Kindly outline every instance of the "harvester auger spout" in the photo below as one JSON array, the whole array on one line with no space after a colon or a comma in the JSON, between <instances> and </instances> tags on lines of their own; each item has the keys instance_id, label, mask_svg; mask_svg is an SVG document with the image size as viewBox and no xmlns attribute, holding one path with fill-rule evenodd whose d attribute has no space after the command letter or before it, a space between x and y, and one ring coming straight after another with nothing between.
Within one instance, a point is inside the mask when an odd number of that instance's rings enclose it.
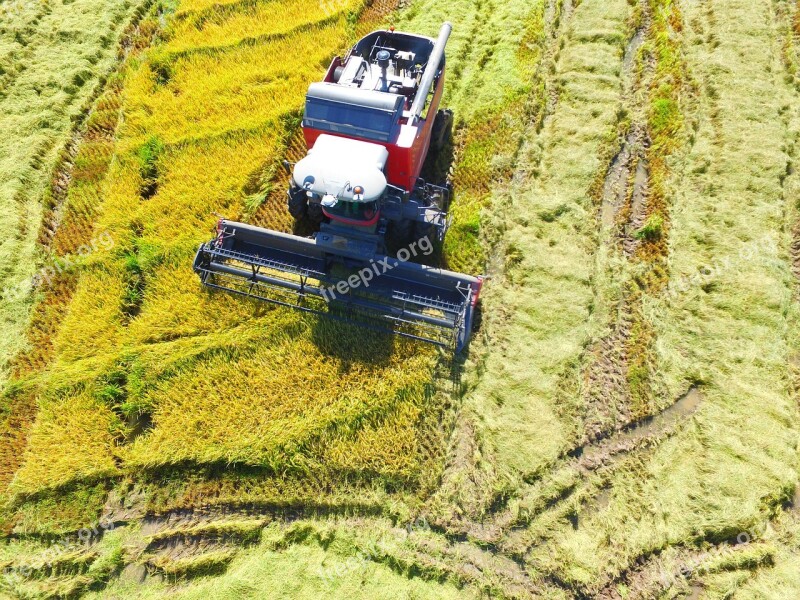
<instances>
[{"instance_id":1,"label":"harvester auger spout","mask_svg":"<svg viewBox=\"0 0 800 600\"><path fill-rule=\"evenodd\" d=\"M448 227L449 190L423 181L420 176L429 147L440 148L452 129L452 113L438 110L444 87L445 49L452 27L444 23L437 39L390 30L372 32L357 43L344 58L335 57L324 79L309 86L302 125L309 154L293 166L287 208L294 218L311 222L319 229L310 239L225 220L219 222L215 238L199 247L193 267L206 286L308 311L448 347L459 353L468 343L483 279L417 264L409 259L432 252L435 240L442 240Z\"/></svg>"}]
</instances>

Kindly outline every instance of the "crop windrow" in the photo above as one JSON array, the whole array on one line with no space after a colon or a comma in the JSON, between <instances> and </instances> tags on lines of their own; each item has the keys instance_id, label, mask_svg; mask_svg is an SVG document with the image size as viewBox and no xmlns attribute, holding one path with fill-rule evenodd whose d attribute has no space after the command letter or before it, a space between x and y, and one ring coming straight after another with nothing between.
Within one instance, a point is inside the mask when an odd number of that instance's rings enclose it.
<instances>
[{"instance_id":1,"label":"crop windrow","mask_svg":"<svg viewBox=\"0 0 800 600\"><path fill-rule=\"evenodd\" d=\"M577 519L555 518L539 528L548 534L546 546L534 547L527 557L537 568L555 572L556 577L578 593L593 596L613 588L622 579L636 584L636 565L664 560L668 575L674 547L683 546L697 552L734 541L742 531L763 531L756 526L789 501L796 478L796 401L790 390L787 365L791 344L787 314L793 314L787 276L789 265L787 240L768 242L785 228L781 181L785 174L785 127L778 118L787 102L780 73L775 68L777 41L771 22L771 3L733 1L720 10L717 2L680 4L680 14L667 3L655 3L654 23L658 25L656 87L651 90L648 122L653 145L648 155L656 211L660 210L668 236L643 243L634 260L642 261L642 309L658 338L653 353L667 394L661 400L680 397L687 388L697 389L702 400L690 417L668 437L634 454L604 475L603 493L578 511ZM675 136L668 125L683 121L685 134ZM657 143L667 160L653 154Z\"/></svg>"},{"instance_id":2,"label":"crop windrow","mask_svg":"<svg viewBox=\"0 0 800 600\"><path fill-rule=\"evenodd\" d=\"M619 300L607 299L617 308L610 310L610 334L599 341L587 372L587 418L585 440L601 439L615 429L619 429L646 418L672 403L658 379L654 352L656 336L644 310L647 296L659 296L669 278L667 261L669 214L665 185L670 175L669 160L683 145L684 129L680 106L690 91L680 53L681 16L677 4L670 2L640 2L636 12L638 22L627 49L623 64L631 83L626 84L627 105L621 112L619 150L613 157L604 178L595 181L592 192L598 200L600 218L611 248L601 267L611 272L600 277Z\"/></svg>"},{"instance_id":3,"label":"crop windrow","mask_svg":"<svg viewBox=\"0 0 800 600\"><path fill-rule=\"evenodd\" d=\"M603 134L614 126L619 77L615 62L624 40L619 32L625 20L624 2L602 10L593 3L552 2L543 7L539 19L547 28L533 35L543 46L525 49L541 57L528 91L527 118L516 128L525 132L521 145L515 147L514 179L497 191L486 233L495 246L490 256L490 284L484 301L487 317L481 341L488 343L490 364L480 364L468 385L461 420L476 442L457 436L454 446L457 453L473 457L465 465L454 460L450 477L463 483L449 489L440 499L443 514L435 516L448 531L484 540L497 539L499 521L486 524L486 517L508 504L515 507L521 483L537 477L564 449L573 420L567 413L573 400L569 392L553 393L554 380L578 383L563 373L574 373L579 347L574 340L586 334L586 325L572 330L570 325L587 321L583 309L591 313L591 297L584 295L584 275L594 234L593 223L583 203L598 165L594 160L579 164L573 157L597 156L603 146ZM557 297L546 300L548 292L558 289ZM576 132L574 123L584 123Z\"/></svg>"}]
</instances>

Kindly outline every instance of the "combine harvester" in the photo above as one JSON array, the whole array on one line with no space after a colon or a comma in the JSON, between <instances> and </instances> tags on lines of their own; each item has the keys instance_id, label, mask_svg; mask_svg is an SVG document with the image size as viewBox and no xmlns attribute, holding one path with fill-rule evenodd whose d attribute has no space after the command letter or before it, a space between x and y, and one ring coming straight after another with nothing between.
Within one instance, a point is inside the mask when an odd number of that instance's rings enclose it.
<instances>
[{"instance_id":1,"label":"combine harvester","mask_svg":"<svg viewBox=\"0 0 800 600\"><path fill-rule=\"evenodd\" d=\"M441 345L459 352L467 345L483 279L417 264L408 259L433 252L433 240L442 240L448 228L449 190L419 179L430 146L440 148L452 127L452 113L438 110L444 87L445 48L452 26L445 22L437 39L392 31L377 31L361 39L344 59L335 57L323 82L311 84L306 97L303 131L309 154L293 166L284 164L292 173L287 207L294 218L311 220L320 230L309 239L222 219L218 224L216 237L198 249L193 268L206 286L340 319Z\"/></svg>"}]
</instances>

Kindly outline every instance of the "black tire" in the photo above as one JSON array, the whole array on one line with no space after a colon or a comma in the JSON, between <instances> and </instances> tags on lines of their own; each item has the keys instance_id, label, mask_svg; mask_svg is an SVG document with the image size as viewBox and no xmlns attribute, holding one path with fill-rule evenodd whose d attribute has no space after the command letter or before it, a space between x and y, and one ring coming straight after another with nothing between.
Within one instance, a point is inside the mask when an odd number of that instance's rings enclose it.
<instances>
[{"instance_id":1,"label":"black tire","mask_svg":"<svg viewBox=\"0 0 800 600\"><path fill-rule=\"evenodd\" d=\"M434 245L439 242L437 227L427 222L418 221L414 223L413 232L413 240L417 242L423 238L427 237L430 243Z\"/></svg>"},{"instance_id":2,"label":"black tire","mask_svg":"<svg viewBox=\"0 0 800 600\"><path fill-rule=\"evenodd\" d=\"M387 225L387 229L385 239L386 251L393 255L402 248L409 246L412 241L413 227L412 221L406 220L401 221L390 221Z\"/></svg>"},{"instance_id":3,"label":"black tire","mask_svg":"<svg viewBox=\"0 0 800 600\"><path fill-rule=\"evenodd\" d=\"M436 115L432 131L431 143L431 147L435 152L443 149L452 138L453 124L453 113L449 110L439 110Z\"/></svg>"},{"instance_id":4,"label":"black tire","mask_svg":"<svg viewBox=\"0 0 800 600\"><path fill-rule=\"evenodd\" d=\"M305 192L301 190L301 191L293 193L291 191L288 196L288 210L291 216L296 220L301 220L306 216L308 208L308 201Z\"/></svg>"},{"instance_id":5,"label":"black tire","mask_svg":"<svg viewBox=\"0 0 800 600\"><path fill-rule=\"evenodd\" d=\"M325 217L322 208L321 204L317 203L309 203L307 207L307 215L310 221L315 224L321 224Z\"/></svg>"}]
</instances>

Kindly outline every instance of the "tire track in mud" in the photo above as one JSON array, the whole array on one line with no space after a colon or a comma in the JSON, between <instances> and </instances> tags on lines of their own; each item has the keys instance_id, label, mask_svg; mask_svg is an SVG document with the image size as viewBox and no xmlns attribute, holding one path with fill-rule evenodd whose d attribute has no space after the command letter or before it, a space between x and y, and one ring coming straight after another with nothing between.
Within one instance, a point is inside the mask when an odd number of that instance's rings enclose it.
<instances>
[{"instance_id":1,"label":"tire track in mud","mask_svg":"<svg viewBox=\"0 0 800 600\"><path fill-rule=\"evenodd\" d=\"M602 440L589 443L576 449L549 467L546 473L517 493L513 506L508 505L482 523L471 522L459 530L449 527L442 531L452 539L468 538L481 545L489 547L518 561L522 561L531 548L547 541L547 536L529 536L525 529L538 520L561 520L573 511L569 504L577 498L584 509L589 510L604 502L596 498L607 492L605 487L586 481L589 476L602 472L608 474L634 453L652 448L674 435L691 420L704 400L702 390L693 387L675 403L662 412L630 425ZM578 526L581 519L589 515L573 513L573 526Z\"/></svg>"},{"instance_id":2,"label":"tire track in mud","mask_svg":"<svg viewBox=\"0 0 800 600\"><path fill-rule=\"evenodd\" d=\"M796 301L800 303L800 213L800 182L797 170L798 152L800 152L800 130L791 131L792 123L791 106L783 116L789 135L786 151L788 156L785 175L780 182L786 201L789 218L795 221L790 223L791 237L790 256L793 275L797 282ZM800 61L800 31L794 32L794 23L800 24L800 5L785 4L773 1L773 6L778 27L783 31L786 39L781 46L780 51L788 88L795 101L795 107L800 101L800 91L794 72L798 61ZM794 357L795 369L800 371L800 356ZM794 117L800 126L800 113ZM800 390L800 380L796 386Z\"/></svg>"},{"instance_id":3,"label":"tire track in mud","mask_svg":"<svg viewBox=\"0 0 800 600\"><path fill-rule=\"evenodd\" d=\"M528 487L513 511L508 511L497 519L493 533L504 532L496 544L502 551L522 561L532 548L548 541L557 532L547 524L568 519L574 528L578 528L582 520L608 503L610 490L604 484L608 476L625 461L640 452L645 452L673 436L691 420L703 401L702 390L693 387L675 403L663 412L631 425L604 440L586 445L560 461L549 470L548 474Z\"/></svg>"},{"instance_id":4,"label":"tire track in mud","mask_svg":"<svg viewBox=\"0 0 800 600\"><path fill-rule=\"evenodd\" d=\"M729 595L764 569L769 569L774 565L775 540L792 534L800 525L800 485L797 486L791 500L773 508L778 513L748 531L743 531L724 541L709 539L690 541L680 545L669 546L639 558L617 578L606 583L594 598L601 600L648 600L669 593L670 597L703 598L708 587L708 576L723 572L744 572L746 576L735 584L735 589L728 588ZM800 550L796 542L791 549ZM769 539L761 539L769 535Z\"/></svg>"},{"instance_id":5,"label":"tire track in mud","mask_svg":"<svg viewBox=\"0 0 800 600\"><path fill-rule=\"evenodd\" d=\"M114 522L114 515L125 517L118 526L123 527L132 522L142 523L135 539L130 539L124 550L123 576L137 578L140 583L150 577L157 577L192 561L202 562L222 553L219 569L224 572L230 557L262 539L262 530L270 523L278 523L283 530L283 541L271 542L277 552L295 545L318 543L325 547L339 534L353 531L375 531L383 534L368 535L353 545L351 558L381 564L402 575L413 575L429 581L455 580L461 585L471 585L497 598L526 598L547 596L548 584L533 580L521 565L506 557L463 541L449 541L432 533L424 520L386 525L390 520L376 513L354 511L350 509L318 512L266 510L255 507L222 507L206 510L175 510L159 515L145 515L141 513L115 512L115 507L107 506L106 516Z\"/></svg>"},{"instance_id":6,"label":"tire track in mud","mask_svg":"<svg viewBox=\"0 0 800 600\"><path fill-rule=\"evenodd\" d=\"M634 329L644 317L634 304L642 302L640 292L622 299L611 335L594 346L595 359L586 370L590 397L596 403L599 416L593 429L591 417L581 444L534 478L512 503L486 523L474 527L468 534L482 543L493 544L501 551L523 561L532 547L547 540L548 527L538 527L545 533L533 535L526 530L533 524L570 520L578 528L581 519L603 505L609 493L602 482L612 470L633 453L656 445L677 432L695 413L703 399L702 392L695 388L658 413L630 411L630 393L626 376L627 360L626 352ZM597 218L608 233L606 243L632 264L644 260L637 254L643 242L635 234L644 224L648 216L649 172L647 158L650 142L646 108L656 64L654 54L642 54L643 63L635 74L639 51L646 40L653 37L651 6L644 1L641 5L641 19L627 46L623 60L623 90L630 100L627 110L632 116L623 134L620 148L611 159L603 180ZM602 427L602 412L615 394L617 404L614 428ZM603 473L592 481L587 481L590 475Z\"/></svg>"},{"instance_id":7,"label":"tire track in mud","mask_svg":"<svg viewBox=\"0 0 800 600\"><path fill-rule=\"evenodd\" d=\"M646 220L649 179L646 155L650 142L647 124L646 103L655 68L655 57L651 54L641 56L641 50L647 38L652 36L652 15L648 0L640 0L640 21L628 43L623 58L623 98L627 99L625 110L630 121L622 138L621 146L611 160L605 174L598 204L602 244L609 246L611 254L622 254L628 266L632 264L640 241L636 236ZM614 311L615 318L609 334L595 343L588 353L592 358L584 374L584 403L585 409L583 443L605 438L613 431L624 427L643 416L636 413L629 377L630 368L629 347L632 334L641 316L633 305L637 300L637 294L627 287Z\"/></svg>"},{"instance_id":8,"label":"tire track in mud","mask_svg":"<svg viewBox=\"0 0 800 600\"><path fill-rule=\"evenodd\" d=\"M573 0L548 0L545 10L545 45L534 79L543 81L545 102L543 106L525 106L525 113L532 115L534 126L522 140L514 171L514 181L518 182L526 180L534 173L540 170L542 158L541 153L530 153L530 146L536 143L546 121L556 110L560 96L559 86L556 80L557 68L560 58L561 49L566 38L570 21L575 8ZM536 157L534 161L520 161L518 157L532 155ZM496 256L493 262L500 264L504 263L502 257ZM538 102L536 95L531 95L532 103ZM500 255L500 249L496 249L495 254Z\"/></svg>"},{"instance_id":9,"label":"tire track in mud","mask_svg":"<svg viewBox=\"0 0 800 600\"><path fill-rule=\"evenodd\" d=\"M587 504L592 497L604 493L581 480L589 474L612 468L631 452L656 444L675 432L697 409L703 397L699 390L693 389L657 414L634 414L625 408L631 404L625 373L627 365L626 346L638 319L627 298L622 301L612 334L597 343L593 350L596 357L586 371L591 401L597 408L597 425L592 429L590 417L588 432L580 441L580 445L564 455L559 461L536 474L523 490L494 508L494 514L481 523L464 519L457 525L450 523L443 530L451 536L465 536L522 560L532 545L544 539L524 540L520 530L542 516L557 515L577 496L582 496L580 504ZM646 220L649 177L646 154L650 143L647 123L646 100L655 67L655 56L647 55L639 69L639 51L652 32L651 7L644 0L641 4L641 18L629 41L623 57L623 92L629 100L626 111L633 116L628 123L619 148L604 171L603 191L598 208L598 219L610 232L607 243L632 262L641 242L634 234ZM557 57L565 20L548 37L549 42L543 65ZM615 396L618 408L613 428L603 427L601 415L608 405L608 398ZM554 70L546 80L548 114L558 105L558 91L553 80ZM560 5L552 1L545 10L551 22ZM566 478L568 483L553 483Z\"/></svg>"}]
</instances>

